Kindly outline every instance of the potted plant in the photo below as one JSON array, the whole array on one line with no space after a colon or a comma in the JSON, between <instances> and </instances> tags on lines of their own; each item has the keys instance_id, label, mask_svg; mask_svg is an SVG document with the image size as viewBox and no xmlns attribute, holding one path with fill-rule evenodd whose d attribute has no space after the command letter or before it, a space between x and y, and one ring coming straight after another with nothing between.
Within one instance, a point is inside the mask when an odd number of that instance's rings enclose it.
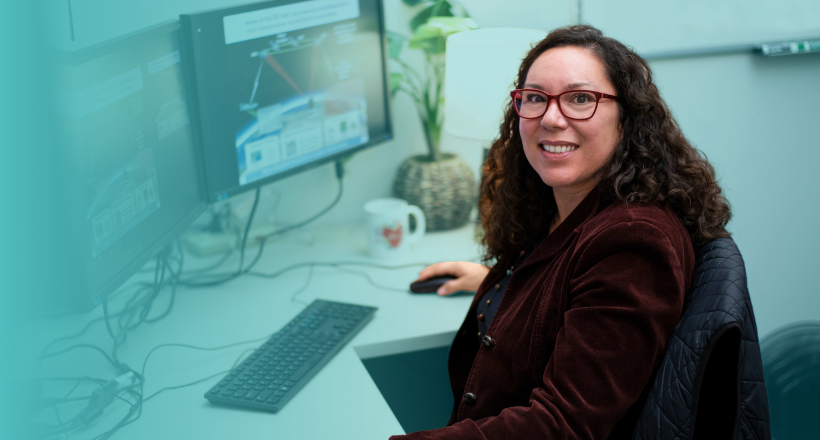
<instances>
[{"instance_id":1,"label":"potted plant","mask_svg":"<svg viewBox=\"0 0 820 440\"><path fill-rule=\"evenodd\" d=\"M388 32L390 64L396 69L390 74L391 94L405 93L413 100L423 126L427 147L427 154L410 157L399 167L393 188L395 196L407 200L410 204L418 206L424 211L427 222L427 231L451 229L466 224L477 197L477 188L473 171L465 161L457 155L440 151L441 132L444 120L444 79L446 38L453 33L475 29L477 26L460 5L444 0L427 1L417 0L402 0L407 5L423 8L409 23L414 34L410 38L394 32ZM422 52L424 56L423 69L416 69L400 57L405 46Z\"/></svg>"}]
</instances>

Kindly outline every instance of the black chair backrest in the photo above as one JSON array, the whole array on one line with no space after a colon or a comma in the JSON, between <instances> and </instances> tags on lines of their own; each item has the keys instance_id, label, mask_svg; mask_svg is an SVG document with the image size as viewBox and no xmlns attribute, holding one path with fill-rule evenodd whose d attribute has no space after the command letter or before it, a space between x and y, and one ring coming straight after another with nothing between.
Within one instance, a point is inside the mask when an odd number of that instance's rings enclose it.
<instances>
[{"instance_id":1,"label":"black chair backrest","mask_svg":"<svg viewBox=\"0 0 820 440\"><path fill-rule=\"evenodd\" d=\"M743 260L734 242L729 238L721 238L704 245L698 252L694 276L682 318L669 341L666 354L662 362L645 405L633 432L633 440L712 439L736 439L767 440L771 439L766 389L764 383L755 319L746 284L746 276Z\"/></svg>"}]
</instances>

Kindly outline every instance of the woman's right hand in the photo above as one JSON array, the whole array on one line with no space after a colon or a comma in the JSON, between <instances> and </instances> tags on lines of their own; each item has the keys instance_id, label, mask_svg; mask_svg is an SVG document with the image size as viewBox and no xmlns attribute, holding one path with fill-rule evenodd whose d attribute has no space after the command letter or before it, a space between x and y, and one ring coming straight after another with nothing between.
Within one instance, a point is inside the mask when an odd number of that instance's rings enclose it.
<instances>
[{"instance_id":1,"label":"woman's right hand","mask_svg":"<svg viewBox=\"0 0 820 440\"><path fill-rule=\"evenodd\" d=\"M449 275L457 278L444 283L437 291L438 295L444 296L457 291L476 291L485 278L489 271L489 268L481 264L466 262L441 262L427 267L421 272L417 281L424 280L436 276Z\"/></svg>"}]
</instances>

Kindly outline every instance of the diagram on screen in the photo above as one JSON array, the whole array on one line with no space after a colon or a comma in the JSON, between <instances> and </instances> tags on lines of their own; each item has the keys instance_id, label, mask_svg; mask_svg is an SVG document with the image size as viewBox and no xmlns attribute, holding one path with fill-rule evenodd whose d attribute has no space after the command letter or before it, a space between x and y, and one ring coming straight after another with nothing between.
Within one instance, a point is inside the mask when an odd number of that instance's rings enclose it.
<instances>
[{"instance_id":1,"label":"diagram on screen","mask_svg":"<svg viewBox=\"0 0 820 440\"><path fill-rule=\"evenodd\" d=\"M250 52L250 57L259 61L248 101L240 104L239 110L253 117L252 121L236 133L236 143L240 185L252 182L304 161L368 142L367 113L363 81L351 77L351 63L344 58L333 60L328 54L327 46L344 42L343 38L351 38L356 23L334 26L332 37L324 32L314 37L282 33L267 41L265 47ZM278 90L274 99L265 100L261 95L265 88Z\"/></svg>"}]
</instances>

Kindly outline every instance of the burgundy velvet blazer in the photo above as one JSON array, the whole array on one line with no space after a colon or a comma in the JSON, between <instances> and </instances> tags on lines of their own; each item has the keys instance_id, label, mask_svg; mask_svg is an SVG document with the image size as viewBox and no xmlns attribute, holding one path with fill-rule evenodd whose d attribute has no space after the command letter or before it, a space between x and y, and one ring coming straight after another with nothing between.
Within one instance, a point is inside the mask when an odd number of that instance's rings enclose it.
<instances>
[{"instance_id":1,"label":"burgundy velvet blazer","mask_svg":"<svg viewBox=\"0 0 820 440\"><path fill-rule=\"evenodd\" d=\"M406 439L600 439L629 437L671 335L682 314L684 299L694 272L694 251L688 232L673 212L659 206L638 206L604 202L596 189L560 224L513 274L486 336L490 336L495 344L483 344L477 334L476 307L484 292L504 276L505 268L494 268L481 285L449 352L449 373L456 404L447 427L408 434Z\"/></svg>"}]
</instances>

